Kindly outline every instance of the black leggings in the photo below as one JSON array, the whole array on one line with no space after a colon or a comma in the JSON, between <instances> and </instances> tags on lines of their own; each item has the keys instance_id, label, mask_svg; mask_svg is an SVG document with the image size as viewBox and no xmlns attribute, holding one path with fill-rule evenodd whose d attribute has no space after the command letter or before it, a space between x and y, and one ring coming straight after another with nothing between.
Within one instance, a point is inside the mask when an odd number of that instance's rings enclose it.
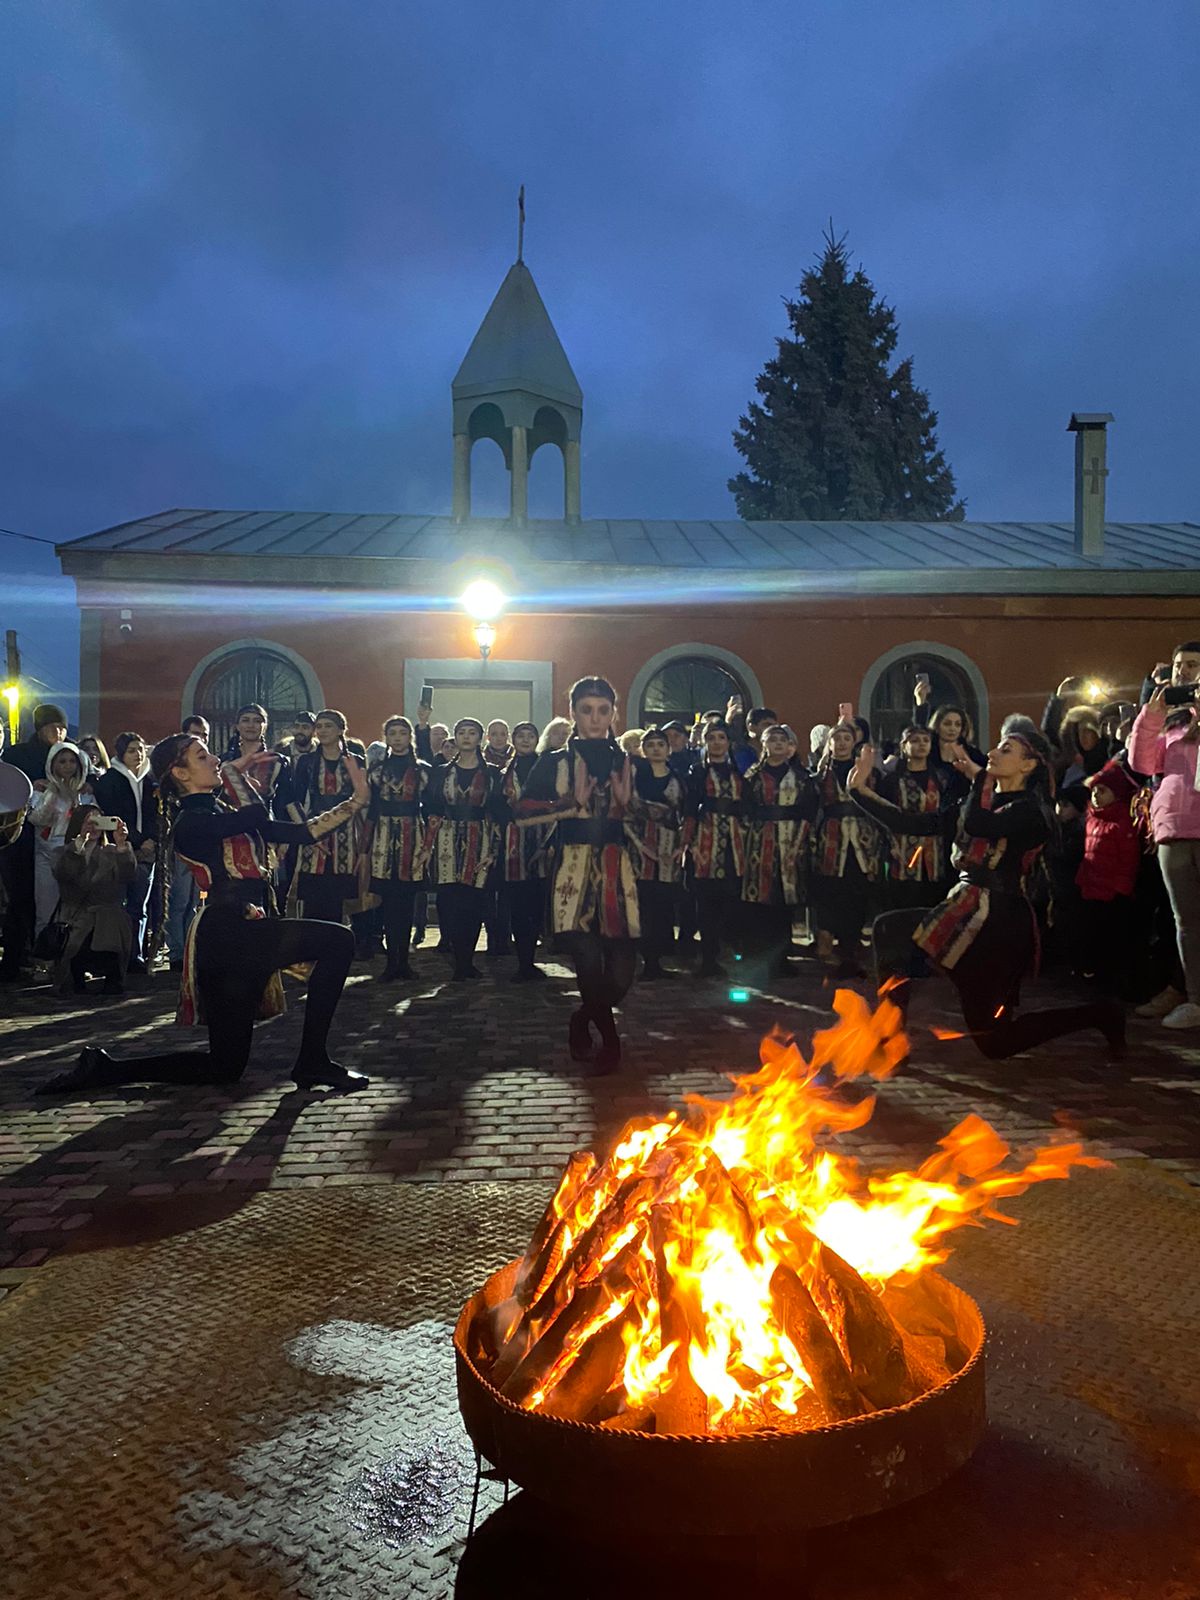
<instances>
[{"instance_id":1,"label":"black leggings","mask_svg":"<svg viewBox=\"0 0 1200 1600\"><path fill-rule=\"evenodd\" d=\"M849 850L842 876L831 876L814 873L811 882L811 902L817 930L828 934L837 945L843 960L857 960L862 932L867 916L871 882L863 872L854 851Z\"/></svg>"},{"instance_id":2,"label":"black leggings","mask_svg":"<svg viewBox=\"0 0 1200 1600\"><path fill-rule=\"evenodd\" d=\"M543 915L546 887L544 878L526 879L505 884L504 895L512 937L517 951L519 971L527 971L533 966L536 943L543 926Z\"/></svg>"},{"instance_id":3,"label":"black leggings","mask_svg":"<svg viewBox=\"0 0 1200 1600\"><path fill-rule=\"evenodd\" d=\"M1023 922L1019 913L1009 926L989 937L986 926L953 969L943 969L957 990L967 1029L979 1052L988 1059L1004 1059L1068 1034L1092 1027L1115 1037L1123 1026L1123 1012L1112 1002L1100 1002L1012 1015L1018 1003L1022 977L1033 964L1033 920L1026 905ZM876 919L871 930L877 982L881 987L889 979L896 980L887 993L906 1017L913 967L922 954L911 938L926 914L922 909L888 912Z\"/></svg>"},{"instance_id":4,"label":"black leggings","mask_svg":"<svg viewBox=\"0 0 1200 1600\"><path fill-rule=\"evenodd\" d=\"M443 935L449 938L454 957L455 976L462 976L473 970L473 961L487 905L487 891L470 885L456 883L441 886L436 893L439 923Z\"/></svg>"},{"instance_id":5,"label":"black leggings","mask_svg":"<svg viewBox=\"0 0 1200 1600\"><path fill-rule=\"evenodd\" d=\"M741 915L741 881L736 878L695 879L694 886L700 936L702 965L711 966L718 962L722 938L736 949L740 947Z\"/></svg>"},{"instance_id":6,"label":"black leggings","mask_svg":"<svg viewBox=\"0 0 1200 1600\"><path fill-rule=\"evenodd\" d=\"M345 900L353 895L354 888L347 894L345 876L340 874L318 875L304 875L298 887L298 896L305 919L327 921L340 923L343 917Z\"/></svg>"},{"instance_id":7,"label":"black leggings","mask_svg":"<svg viewBox=\"0 0 1200 1600\"><path fill-rule=\"evenodd\" d=\"M613 1029L612 1011L625 997L632 985L636 969L637 947L635 940L601 938L598 934L582 932L561 936L561 944L575 965L582 1009L589 1020L594 1021L603 1033Z\"/></svg>"},{"instance_id":8,"label":"black leggings","mask_svg":"<svg viewBox=\"0 0 1200 1600\"><path fill-rule=\"evenodd\" d=\"M388 963L407 966L409 949L411 943L414 909L419 885L415 882L390 880L380 886Z\"/></svg>"},{"instance_id":9,"label":"black leggings","mask_svg":"<svg viewBox=\"0 0 1200 1600\"><path fill-rule=\"evenodd\" d=\"M791 944L793 908L785 903L758 903L744 902L740 910L743 932L743 951L746 965L745 978L753 986L760 986L763 981L785 969L787 952Z\"/></svg>"},{"instance_id":10,"label":"black leggings","mask_svg":"<svg viewBox=\"0 0 1200 1600\"><path fill-rule=\"evenodd\" d=\"M228 1083L240 1079L249 1058L255 1018L267 984L275 972L298 963L315 963L308 982L301 1045L296 1064L315 1069L328 1063L327 1036L354 954L355 942L351 930L338 923L273 917L252 920L216 908L205 913L196 931L197 983L204 1003L209 1039L208 1051L174 1051L124 1062L125 1075L109 1082L196 1084Z\"/></svg>"},{"instance_id":11,"label":"black leggings","mask_svg":"<svg viewBox=\"0 0 1200 1600\"><path fill-rule=\"evenodd\" d=\"M677 885L656 879L639 880L637 887L641 928L641 950L646 966L652 971L658 969L664 956L671 950L674 937L674 913Z\"/></svg>"}]
</instances>

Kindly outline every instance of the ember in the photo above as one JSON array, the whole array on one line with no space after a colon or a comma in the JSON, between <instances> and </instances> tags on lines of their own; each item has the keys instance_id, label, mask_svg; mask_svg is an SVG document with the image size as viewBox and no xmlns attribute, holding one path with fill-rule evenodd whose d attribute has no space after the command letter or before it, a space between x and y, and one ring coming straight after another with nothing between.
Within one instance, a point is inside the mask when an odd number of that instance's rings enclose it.
<instances>
[{"instance_id":1,"label":"ember","mask_svg":"<svg viewBox=\"0 0 1200 1600\"><path fill-rule=\"evenodd\" d=\"M850 1101L840 1090L851 1079L887 1077L908 1055L899 1010L885 997L874 1013L858 995L842 990L835 999L838 1024L817 1036L808 1062L793 1041L772 1035L762 1042L760 1070L738 1079L727 1103L690 1097L685 1114L628 1124L607 1160L576 1152L501 1300L473 1320L471 1360L496 1391L520 1408L613 1430L719 1436L803 1431L907 1404L948 1381L973 1354L957 1291L934 1269L948 1256L951 1230L967 1222L1007 1221L997 1203L1044 1179L1065 1177L1074 1165L1104 1165L1070 1143L1038 1150L1022 1167L1011 1164L1009 1147L984 1120L971 1115L951 1131L917 1171L878 1175L826 1147L826 1140L869 1121L875 1097Z\"/></svg>"}]
</instances>

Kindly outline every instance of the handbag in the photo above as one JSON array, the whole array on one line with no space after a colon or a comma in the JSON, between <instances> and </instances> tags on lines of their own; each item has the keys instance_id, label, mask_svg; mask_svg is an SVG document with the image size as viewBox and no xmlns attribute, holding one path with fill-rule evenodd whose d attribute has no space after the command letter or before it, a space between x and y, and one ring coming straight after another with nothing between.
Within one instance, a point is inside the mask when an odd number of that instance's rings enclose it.
<instances>
[{"instance_id":1,"label":"handbag","mask_svg":"<svg viewBox=\"0 0 1200 1600\"><path fill-rule=\"evenodd\" d=\"M56 905L51 917L37 935L33 947L33 954L35 959L57 964L61 960L70 937L70 925L60 919L61 899Z\"/></svg>"}]
</instances>

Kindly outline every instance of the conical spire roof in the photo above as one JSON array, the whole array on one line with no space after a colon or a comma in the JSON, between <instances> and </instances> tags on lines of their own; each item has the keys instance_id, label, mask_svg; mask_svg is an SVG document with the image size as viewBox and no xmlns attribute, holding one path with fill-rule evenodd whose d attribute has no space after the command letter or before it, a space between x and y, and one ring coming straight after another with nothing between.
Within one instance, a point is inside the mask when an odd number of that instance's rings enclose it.
<instances>
[{"instance_id":1,"label":"conical spire roof","mask_svg":"<svg viewBox=\"0 0 1200 1600\"><path fill-rule=\"evenodd\" d=\"M520 259L510 268L485 317L453 381L452 392L454 399L465 399L517 389L576 408L582 408L582 392L528 267Z\"/></svg>"}]
</instances>

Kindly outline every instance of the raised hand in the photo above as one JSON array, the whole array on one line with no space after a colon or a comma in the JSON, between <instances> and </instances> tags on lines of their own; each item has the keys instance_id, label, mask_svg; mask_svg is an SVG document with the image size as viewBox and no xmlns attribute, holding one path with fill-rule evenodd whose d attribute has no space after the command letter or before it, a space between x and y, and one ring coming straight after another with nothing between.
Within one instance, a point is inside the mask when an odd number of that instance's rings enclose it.
<instances>
[{"instance_id":1,"label":"raised hand","mask_svg":"<svg viewBox=\"0 0 1200 1600\"><path fill-rule=\"evenodd\" d=\"M848 787L853 790L862 790L867 788L874 768L874 747L865 743L860 749L848 777Z\"/></svg>"},{"instance_id":2,"label":"raised hand","mask_svg":"<svg viewBox=\"0 0 1200 1600\"><path fill-rule=\"evenodd\" d=\"M955 769L972 781L983 769L973 761L969 754L961 744L957 744L953 748L951 763Z\"/></svg>"},{"instance_id":3,"label":"raised hand","mask_svg":"<svg viewBox=\"0 0 1200 1600\"><path fill-rule=\"evenodd\" d=\"M119 848L128 845L128 829L124 821L118 818L116 827L113 833L113 845ZM93 822L95 818L89 818L88 821Z\"/></svg>"}]
</instances>

